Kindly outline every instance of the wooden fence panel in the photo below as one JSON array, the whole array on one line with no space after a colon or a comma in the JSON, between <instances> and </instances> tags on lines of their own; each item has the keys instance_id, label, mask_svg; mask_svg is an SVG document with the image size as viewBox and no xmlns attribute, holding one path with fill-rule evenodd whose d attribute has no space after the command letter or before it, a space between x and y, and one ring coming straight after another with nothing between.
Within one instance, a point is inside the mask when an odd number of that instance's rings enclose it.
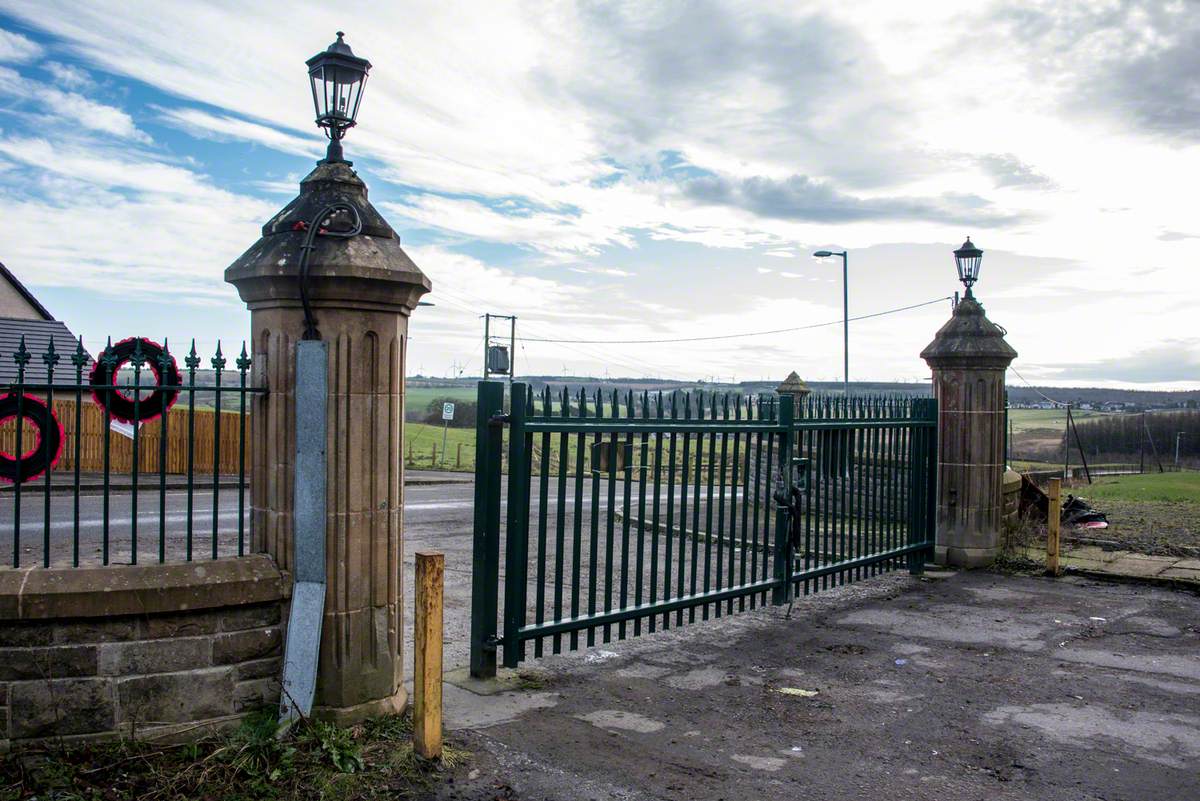
<instances>
[{"instance_id":1,"label":"wooden fence panel","mask_svg":"<svg viewBox=\"0 0 1200 801\"><path fill-rule=\"evenodd\" d=\"M75 399L54 398L54 410L65 432L62 453L54 472L73 470L77 436L79 440L80 470L85 473L102 472L104 465L104 409L85 396L77 433ZM239 412L222 411L219 448L214 447L216 411L196 409L194 419L193 470L197 476L212 475L215 452L219 454L219 473L234 474L238 473L241 439ZM176 406L168 412L166 458L168 474L186 474L188 463L188 408ZM158 473L163 420L159 419L142 424L139 434L139 470L143 473ZM109 436L110 472L127 474L132 471L133 439L113 430ZM16 449L16 425L11 421L0 427L0 450L11 455ZM27 451L36 443L34 430L26 423L21 447ZM245 419L246 443L251 437L251 419L248 411ZM247 445L246 471L250 470L249 450Z\"/></svg>"}]
</instances>

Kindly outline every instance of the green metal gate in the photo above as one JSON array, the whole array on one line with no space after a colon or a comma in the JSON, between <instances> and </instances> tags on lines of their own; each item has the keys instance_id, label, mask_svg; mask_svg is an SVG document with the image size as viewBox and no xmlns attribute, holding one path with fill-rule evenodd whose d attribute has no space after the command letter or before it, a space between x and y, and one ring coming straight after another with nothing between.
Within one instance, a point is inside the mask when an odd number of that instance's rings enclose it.
<instances>
[{"instance_id":1,"label":"green metal gate","mask_svg":"<svg viewBox=\"0 0 1200 801\"><path fill-rule=\"evenodd\" d=\"M477 431L471 648L471 675L495 676L499 645L505 666L515 667L527 657L527 643L536 657L701 621L765 604L785 604L795 597L899 568L920 572L933 543L937 405L933 398L808 396L796 404L790 395L753 398L697 392L645 393L533 392L525 383L512 383L510 413L503 413L504 384L480 381ZM503 609L500 603L500 552L504 553ZM500 503L507 462L506 503Z\"/></svg>"}]
</instances>

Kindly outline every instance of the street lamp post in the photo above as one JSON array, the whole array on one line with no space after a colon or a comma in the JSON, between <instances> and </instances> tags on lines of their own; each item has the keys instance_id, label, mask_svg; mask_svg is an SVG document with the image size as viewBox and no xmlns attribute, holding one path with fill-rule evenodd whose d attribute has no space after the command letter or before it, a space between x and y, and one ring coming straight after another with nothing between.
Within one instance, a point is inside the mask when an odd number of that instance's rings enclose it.
<instances>
[{"instance_id":1,"label":"street lamp post","mask_svg":"<svg viewBox=\"0 0 1200 801\"><path fill-rule=\"evenodd\" d=\"M817 258L826 258L832 256L840 256L843 262L843 310L844 356L844 396L848 398L849 370L848 343L848 265L847 251L836 252L825 250L818 250L813 255Z\"/></svg>"}]
</instances>

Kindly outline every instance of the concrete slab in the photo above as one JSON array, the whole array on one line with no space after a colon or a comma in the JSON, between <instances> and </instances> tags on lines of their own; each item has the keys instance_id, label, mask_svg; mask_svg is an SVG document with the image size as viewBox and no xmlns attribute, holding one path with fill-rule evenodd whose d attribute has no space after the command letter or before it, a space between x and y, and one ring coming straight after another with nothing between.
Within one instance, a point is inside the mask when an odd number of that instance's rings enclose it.
<instances>
[{"instance_id":1,"label":"concrete slab","mask_svg":"<svg viewBox=\"0 0 1200 801\"><path fill-rule=\"evenodd\" d=\"M1107 572L1119 575L1138 577L1155 577L1173 565L1173 560L1128 554L1110 564L1107 568Z\"/></svg>"},{"instance_id":2,"label":"concrete slab","mask_svg":"<svg viewBox=\"0 0 1200 801\"><path fill-rule=\"evenodd\" d=\"M443 799L819 799L1021 799L1163 801L1194 797L1200 748L1200 596L1167 588L1069 577L1049 579L966 572L929 583L894 574L798 599L789 620L773 607L601 647L614 656L590 664L582 653L529 662L545 672L547 690L478 696L465 692L447 705L467 704L480 723L457 729L454 737L476 753L471 775L444 789Z\"/></svg>"}]
</instances>

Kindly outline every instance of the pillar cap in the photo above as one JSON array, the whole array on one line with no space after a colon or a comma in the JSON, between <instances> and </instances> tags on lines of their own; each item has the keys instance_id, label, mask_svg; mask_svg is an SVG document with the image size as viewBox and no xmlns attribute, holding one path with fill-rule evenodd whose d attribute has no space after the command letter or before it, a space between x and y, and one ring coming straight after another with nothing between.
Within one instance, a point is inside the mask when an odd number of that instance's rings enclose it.
<instances>
[{"instance_id":1,"label":"pillar cap","mask_svg":"<svg viewBox=\"0 0 1200 801\"><path fill-rule=\"evenodd\" d=\"M299 255L306 235L305 228L329 203L344 202L356 208L362 225L361 234L348 238L317 236L309 259L310 295L314 308L353 308L392 311L408 314L431 288L431 282L401 247L398 235L367 199L367 187L347 163L321 163L300 182L300 194L263 226L261 238L225 270L225 281L234 284L249 309L300 306Z\"/></svg>"},{"instance_id":2,"label":"pillar cap","mask_svg":"<svg viewBox=\"0 0 1200 801\"><path fill-rule=\"evenodd\" d=\"M1017 351L1006 342L1004 329L988 320L981 304L972 297L966 297L957 304L950 320L938 331L933 340L921 353L921 357L933 368L953 368L1004 369L1018 356Z\"/></svg>"},{"instance_id":3,"label":"pillar cap","mask_svg":"<svg viewBox=\"0 0 1200 801\"><path fill-rule=\"evenodd\" d=\"M791 371L785 379L775 390L777 394L783 395L788 394L797 397L803 397L809 395L811 390L799 376L796 371Z\"/></svg>"}]
</instances>

